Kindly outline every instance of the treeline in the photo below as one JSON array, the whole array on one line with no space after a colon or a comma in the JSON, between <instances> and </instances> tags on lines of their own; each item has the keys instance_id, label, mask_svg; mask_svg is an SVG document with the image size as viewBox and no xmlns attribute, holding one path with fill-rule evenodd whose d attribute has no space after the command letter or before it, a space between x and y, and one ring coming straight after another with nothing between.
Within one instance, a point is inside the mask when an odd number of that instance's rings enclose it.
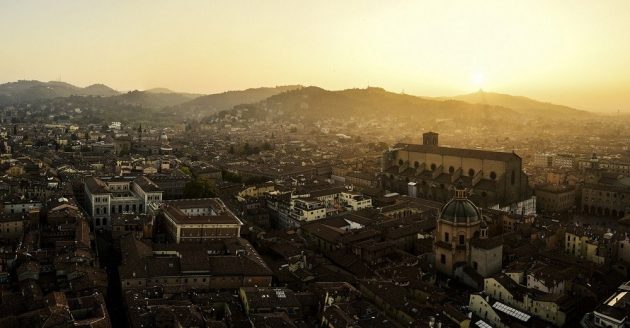
<instances>
[{"instance_id":1,"label":"treeline","mask_svg":"<svg viewBox=\"0 0 630 328\"><path fill-rule=\"evenodd\" d=\"M226 181L236 183L244 183L248 185L253 184L258 184L266 182L270 180L269 178L261 176L254 176L243 179L241 175L224 170L222 172L222 177L223 181Z\"/></svg>"},{"instance_id":2,"label":"treeline","mask_svg":"<svg viewBox=\"0 0 630 328\"><path fill-rule=\"evenodd\" d=\"M261 151L274 149L273 145L266 141L259 145L251 145L247 142L242 145L236 145L238 146L231 145L229 149L229 154L244 155L252 155L260 153Z\"/></svg>"}]
</instances>

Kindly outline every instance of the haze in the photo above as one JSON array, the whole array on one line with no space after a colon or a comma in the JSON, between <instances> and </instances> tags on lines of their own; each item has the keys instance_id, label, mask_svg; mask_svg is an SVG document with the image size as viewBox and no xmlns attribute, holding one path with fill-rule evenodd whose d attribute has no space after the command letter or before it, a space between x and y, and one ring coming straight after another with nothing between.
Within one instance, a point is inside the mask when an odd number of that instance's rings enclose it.
<instances>
[{"instance_id":1,"label":"haze","mask_svg":"<svg viewBox=\"0 0 630 328\"><path fill-rule=\"evenodd\" d=\"M629 111L630 100L630 1L548 1L486 1L482 4L466 1L398 1L394 3L358 1L309 1L110 1L6 1L0 4L0 28L3 44L0 48L0 81L7 82L22 79L61 80L81 85L104 83L120 90L166 87L179 91L210 93L233 89L290 84L315 85L330 89L341 89L371 85L423 96L448 96L476 91L480 89L520 95L594 111Z\"/></svg>"}]
</instances>

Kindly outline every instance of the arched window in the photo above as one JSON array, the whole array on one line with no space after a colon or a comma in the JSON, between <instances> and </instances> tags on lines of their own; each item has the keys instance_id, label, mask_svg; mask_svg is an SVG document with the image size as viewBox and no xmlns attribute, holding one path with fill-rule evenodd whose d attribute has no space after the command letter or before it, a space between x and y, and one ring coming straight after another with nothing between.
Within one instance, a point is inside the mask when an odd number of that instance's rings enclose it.
<instances>
[{"instance_id":1,"label":"arched window","mask_svg":"<svg viewBox=\"0 0 630 328\"><path fill-rule=\"evenodd\" d=\"M434 171L436 168L436 164L434 163L433 162L430 166L432 171Z\"/></svg>"},{"instance_id":2,"label":"arched window","mask_svg":"<svg viewBox=\"0 0 630 328\"><path fill-rule=\"evenodd\" d=\"M401 160L400 158L398 162L399 166L402 166L404 162L403 162L402 158Z\"/></svg>"},{"instance_id":3,"label":"arched window","mask_svg":"<svg viewBox=\"0 0 630 328\"><path fill-rule=\"evenodd\" d=\"M419 167L420 163L417 161L414 162L414 167L417 168Z\"/></svg>"},{"instance_id":4,"label":"arched window","mask_svg":"<svg viewBox=\"0 0 630 328\"><path fill-rule=\"evenodd\" d=\"M96 214L99 215L100 213L100 208L97 207L96 210Z\"/></svg>"},{"instance_id":5,"label":"arched window","mask_svg":"<svg viewBox=\"0 0 630 328\"><path fill-rule=\"evenodd\" d=\"M471 178L472 177L475 175L475 170L471 168L470 170L469 168L468 174Z\"/></svg>"},{"instance_id":6,"label":"arched window","mask_svg":"<svg viewBox=\"0 0 630 328\"><path fill-rule=\"evenodd\" d=\"M454 173L455 168L452 166L450 166L449 169L449 173L452 173L450 174Z\"/></svg>"},{"instance_id":7,"label":"arched window","mask_svg":"<svg viewBox=\"0 0 630 328\"><path fill-rule=\"evenodd\" d=\"M490 173L490 177L492 180L496 180L497 176L496 172L492 171Z\"/></svg>"}]
</instances>

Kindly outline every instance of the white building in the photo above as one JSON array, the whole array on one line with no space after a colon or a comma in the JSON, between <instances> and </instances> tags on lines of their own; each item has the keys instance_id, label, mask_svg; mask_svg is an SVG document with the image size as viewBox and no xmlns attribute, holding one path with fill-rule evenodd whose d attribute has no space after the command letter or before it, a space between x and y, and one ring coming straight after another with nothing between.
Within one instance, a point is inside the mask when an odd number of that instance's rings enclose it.
<instances>
[{"instance_id":1,"label":"white building","mask_svg":"<svg viewBox=\"0 0 630 328\"><path fill-rule=\"evenodd\" d=\"M627 327L629 323L628 317L630 313L630 281L629 281L619 286L617 291L596 308L592 317L592 323L599 327L603 327L620 328Z\"/></svg>"},{"instance_id":2,"label":"white building","mask_svg":"<svg viewBox=\"0 0 630 328\"><path fill-rule=\"evenodd\" d=\"M349 210L355 211L363 209L372 207L372 199L361 194L356 192L348 191L340 193L340 199L343 205Z\"/></svg>"}]
</instances>

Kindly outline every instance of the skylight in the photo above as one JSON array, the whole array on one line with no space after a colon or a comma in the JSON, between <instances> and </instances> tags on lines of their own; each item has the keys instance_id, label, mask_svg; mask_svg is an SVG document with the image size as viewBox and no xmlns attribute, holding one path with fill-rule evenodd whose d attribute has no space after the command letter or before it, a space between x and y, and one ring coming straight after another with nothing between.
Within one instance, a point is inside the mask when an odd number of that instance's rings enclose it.
<instances>
[{"instance_id":1,"label":"skylight","mask_svg":"<svg viewBox=\"0 0 630 328\"><path fill-rule=\"evenodd\" d=\"M531 317L531 316L525 313L515 309L511 307L500 302L495 302L492 307L506 314L511 316L524 322L527 322Z\"/></svg>"}]
</instances>

